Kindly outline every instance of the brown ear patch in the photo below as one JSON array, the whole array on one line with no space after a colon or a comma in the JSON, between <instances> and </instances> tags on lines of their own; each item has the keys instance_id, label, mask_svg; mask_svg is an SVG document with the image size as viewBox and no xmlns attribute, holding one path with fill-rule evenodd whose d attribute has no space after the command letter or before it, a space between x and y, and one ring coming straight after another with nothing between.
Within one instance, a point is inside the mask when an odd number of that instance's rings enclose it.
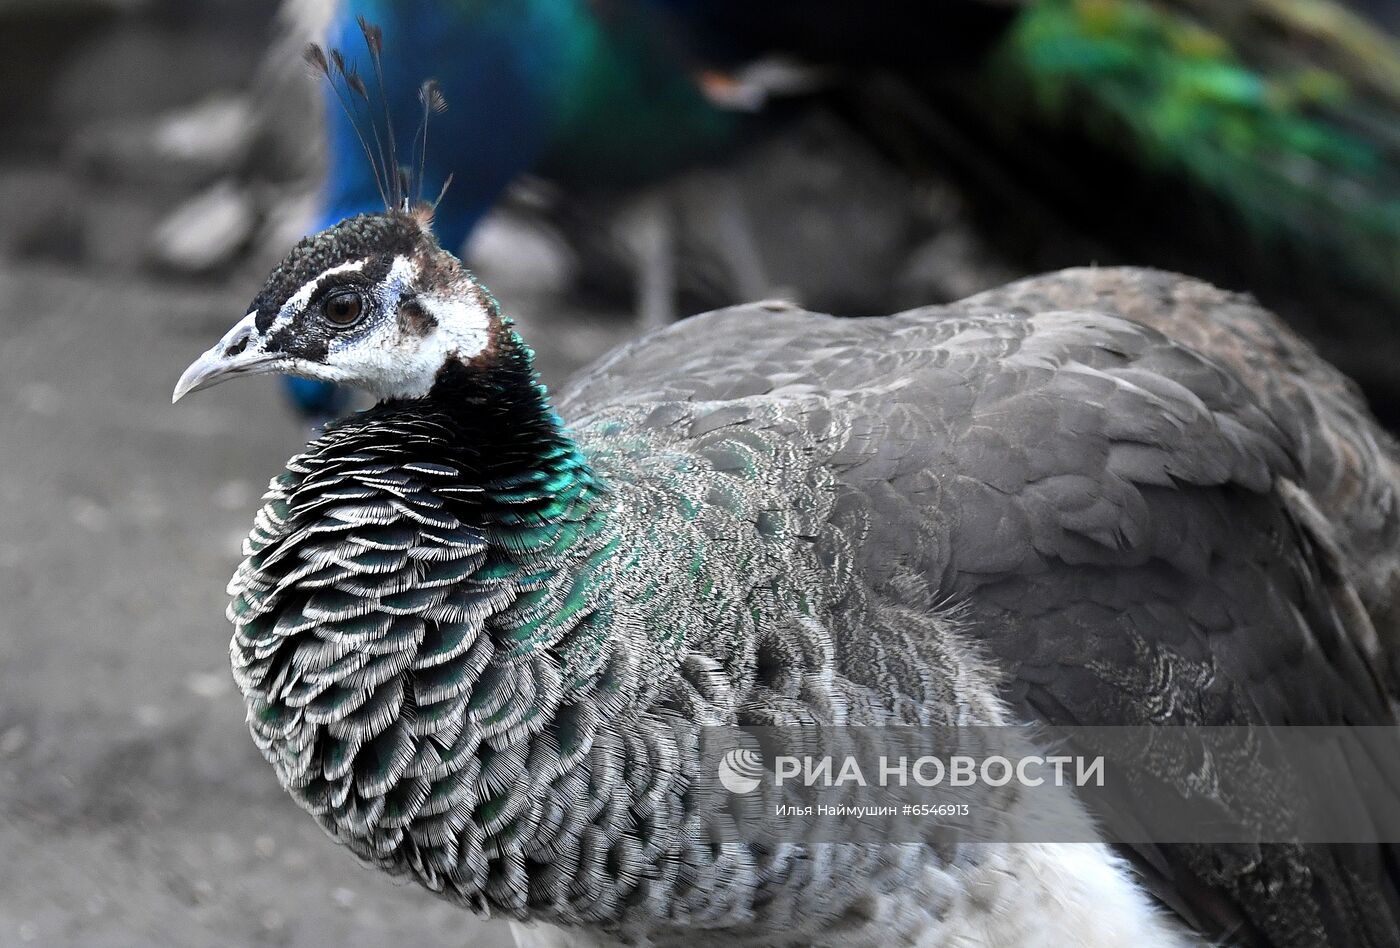
<instances>
[{"instance_id":1,"label":"brown ear patch","mask_svg":"<svg viewBox=\"0 0 1400 948\"><path fill-rule=\"evenodd\" d=\"M409 298L400 302L397 312L398 321L401 333L407 336L424 337L437 327L437 320L421 304L416 298Z\"/></svg>"}]
</instances>

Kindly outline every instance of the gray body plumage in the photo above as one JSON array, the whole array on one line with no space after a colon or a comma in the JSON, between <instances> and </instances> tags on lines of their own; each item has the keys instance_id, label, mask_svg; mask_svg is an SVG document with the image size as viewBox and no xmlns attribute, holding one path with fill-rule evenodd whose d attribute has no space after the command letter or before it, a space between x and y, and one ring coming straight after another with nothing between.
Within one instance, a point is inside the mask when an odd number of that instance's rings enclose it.
<instances>
[{"instance_id":1,"label":"gray body plumage","mask_svg":"<svg viewBox=\"0 0 1400 948\"><path fill-rule=\"evenodd\" d=\"M1050 275L954 304L878 319L835 319L762 303L698 317L629 345L586 372L554 400L569 435L541 434L549 465L497 477L489 444L464 444L456 423L415 406L390 405L340 423L294 460L274 483L233 584L234 666L255 738L294 797L361 857L483 911L574 925L629 941L768 944L941 943L980 870L1008 873L986 850L940 844L761 849L725 842L721 802L690 792L696 728L704 724L1052 722L1062 724L1393 723L1384 676L1395 665L1396 455L1343 380L1249 301L1164 273L1103 270ZM1200 928L1278 944L1395 944L1396 897L1380 853L1344 855L1326 848L1176 846L1126 852L1163 900Z\"/></svg>"}]
</instances>

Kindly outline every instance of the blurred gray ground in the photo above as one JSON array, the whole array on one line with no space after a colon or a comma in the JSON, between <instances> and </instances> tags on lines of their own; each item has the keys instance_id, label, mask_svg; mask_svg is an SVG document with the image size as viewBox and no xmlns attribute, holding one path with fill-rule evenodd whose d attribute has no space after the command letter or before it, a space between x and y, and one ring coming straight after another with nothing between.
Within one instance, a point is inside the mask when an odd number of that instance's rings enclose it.
<instances>
[{"instance_id":1,"label":"blurred gray ground","mask_svg":"<svg viewBox=\"0 0 1400 948\"><path fill-rule=\"evenodd\" d=\"M241 315L257 286L245 279L226 286L182 288L139 277L87 273L52 264L0 264L0 816L0 945L66 946L453 946L510 944L507 931L359 865L289 800L248 738L228 669L224 589L263 487L306 437L284 407L273 378L234 382L171 407L168 395L182 368ZM554 311L545 316L528 292L505 285L496 289L538 348L546 379L554 381L615 342L628 323Z\"/></svg>"}]
</instances>

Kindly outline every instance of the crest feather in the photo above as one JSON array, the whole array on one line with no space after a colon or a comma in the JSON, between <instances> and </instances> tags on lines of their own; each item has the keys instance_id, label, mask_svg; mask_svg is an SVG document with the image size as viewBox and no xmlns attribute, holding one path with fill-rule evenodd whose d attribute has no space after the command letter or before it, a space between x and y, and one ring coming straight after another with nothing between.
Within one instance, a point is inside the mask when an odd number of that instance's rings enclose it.
<instances>
[{"instance_id":1,"label":"crest feather","mask_svg":"<svg viewBox=\"0 0 1400 948\"><path fill-rule=\"evenodd\" d=\"M376 87L373 98L366 83L341 50L334 48L328 50L313 42L306 47L304 57L314 72L327 81L367 157L385 210L412 214L417 218L428 221L451 181L450 174L435 201L426 205L422 198L425 177L428 129L431 116L445 111L447 103L436 80L429 78L417 90L423 113L412 140L417 160L407 167L401 165L382 64L383 30L360 15L357 21L368 51Z\"/></svg>"}]
</instances>

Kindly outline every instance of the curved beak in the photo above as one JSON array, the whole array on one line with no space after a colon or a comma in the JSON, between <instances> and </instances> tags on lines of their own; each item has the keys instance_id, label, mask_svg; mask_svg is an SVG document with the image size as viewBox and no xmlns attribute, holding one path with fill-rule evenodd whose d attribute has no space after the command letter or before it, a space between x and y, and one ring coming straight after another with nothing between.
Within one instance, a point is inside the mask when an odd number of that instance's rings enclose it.
<instances>
[{"instance_id":1,"label":"curved beak","mask_svg":"<svg viewBox=\"0 0 1400 948\"><path fill-rule=\"evenodd\" d=\"M172 404L191 392L206 388L235 376L260 374L275 371L286 358L280 353L266 353L262 347L263 342L255 325L256 311L248 314L217 343L192 363L184 372L177 383L172 395Z\"/></svg>"}]
</instances>

